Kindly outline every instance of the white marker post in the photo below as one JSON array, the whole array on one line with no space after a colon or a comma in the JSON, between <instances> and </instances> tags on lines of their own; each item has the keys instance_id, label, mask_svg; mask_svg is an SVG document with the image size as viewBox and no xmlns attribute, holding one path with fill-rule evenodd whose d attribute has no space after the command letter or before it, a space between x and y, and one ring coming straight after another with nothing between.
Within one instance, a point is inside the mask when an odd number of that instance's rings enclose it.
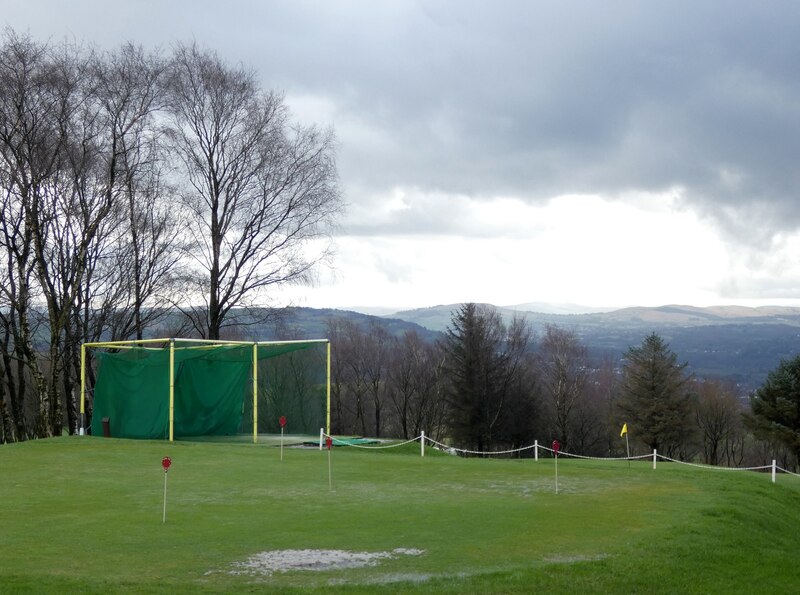
<instances>
[{"instance_id":1,"label":"white marker post","mask_svg":"<svg viewBox=\"0 0 800 595\"><path fill-rule=\"evenodd\" d=\"M555 489L557 495L558 493L558 455L560 447L558 440L554 440L552 444L552 448L554 453L555 459Z\"/></svg>"},{"instance_id":2,"label":"white marker post","mask_svg":"<svg viewBox=\"0 0 800 595\"><path fill-rule=\"evenodd\" d=\"M161 462L164 473L164 486L163 509L162 524L166 523L166 513L167 491L167 474L169 469L171 465L171 457L164 457Z\"/></svg>"}]
</instances>

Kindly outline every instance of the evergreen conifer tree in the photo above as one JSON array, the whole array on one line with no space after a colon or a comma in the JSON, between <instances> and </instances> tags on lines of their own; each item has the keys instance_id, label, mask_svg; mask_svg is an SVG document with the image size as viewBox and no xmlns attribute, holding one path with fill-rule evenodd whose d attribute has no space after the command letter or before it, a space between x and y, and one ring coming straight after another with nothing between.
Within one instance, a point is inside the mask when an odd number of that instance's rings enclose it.
<instances>
[{"instance_id":1,"label":"evergreen conifer tree","mask_svg":"<svg viewBox=\"0 0 800 595\"><path fill-rule=\"evenodd\" d=\"M627 352L623 369L623 379L618 407L633 437L651 447L672 457L691 432L692 427L690 394L687 388L689 378L685 371L686 364L678 364L676 355L657 333L647 335L639 347L631 347Z\"/></svg>"}]
</instances>

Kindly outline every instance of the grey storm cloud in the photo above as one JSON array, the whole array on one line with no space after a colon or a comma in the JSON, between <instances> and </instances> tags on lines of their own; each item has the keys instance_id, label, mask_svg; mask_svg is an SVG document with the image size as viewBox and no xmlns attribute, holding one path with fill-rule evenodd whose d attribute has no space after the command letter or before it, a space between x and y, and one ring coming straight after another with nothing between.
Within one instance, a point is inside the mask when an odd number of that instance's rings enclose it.
<instances>
[{"instance_id":1,"label":"grey storm cloud","mask_svg":"<svg viewBox=\"0 0 800 595\"><path fill-rule=\"evenodd\" d=\"M252 66L270 87L327 99L334 107L334 125L341 143L340 164L343 183L357 190L360 200L383 195L395 188L415 188L428 193L475 197L514 196L534 202L569 193L619 194L680 188L688 205L735 231L744 220L774 231L800 225L800 202L794 198L800 183L800 5L795 2L532 2L528 0L489 2L447 0L411 2L140 2L114 8L98 3L51 3L52 11L10 6L4 20L13 27L56 37L67 31L78 38L112 46L124 40L165 47L177 40L195 39L230 60Z\"/></svg>"},{"instance_id":2,"label":"grey storm cloud","mask_svg":"<svg viewBox=\"0 0 800 595\"><path fill-rule=\"evenodd\" d=\"M795 227L800 221L800 202L794 199L800 176L796 163L800 139L800 6L794 3L694 2L646 3L430 2L331 5L316 15L297 44L316 49L315 58L307 54L296 78L287 69L282 75L292 86L332 98L343 112L382 140L379 146L349 146L343 157L343 173L352 180L371 188L414 187L434 192L481 196L512 195L535 201L566 193L620 193L680 188L689 204L724 224L753 223L754 212L768 229ZM301 79L305 66L313 62L314 77ZM307 5L294 9L295 22L301 22Z\"/></svg>"}]
</instances>

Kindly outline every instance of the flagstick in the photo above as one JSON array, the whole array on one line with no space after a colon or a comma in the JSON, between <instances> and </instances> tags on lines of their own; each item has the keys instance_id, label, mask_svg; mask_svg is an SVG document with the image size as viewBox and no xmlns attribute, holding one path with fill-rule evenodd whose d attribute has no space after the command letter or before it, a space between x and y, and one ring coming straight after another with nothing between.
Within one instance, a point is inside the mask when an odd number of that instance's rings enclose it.
<instances>
[{"instance_id":1,"label":"flagstick","mask_svg":"<svg viewBox=\"0 0 800 595\"><path fill-rule=\"evenodd\" d=\"M332 477L331 456L331 449L329 446L328 451L328 457L329 479L329 491L332 491Z\"/></svg>"},{"instance_id":2,"label":"flagstick","mask_svg":"<svg viewBox=\"0 0 800 595\"><path fill-rule=\"evenodd\" d=\"M630 458L630 453L628 436L628 432L626 431L625 435L626 439L626 445L627 453L628 463L629 469L631 465Z\"/></svg>"},{"instance_id":3,"label":"flagstick","mask_svg":"<svg viewBox=\"0 0 800 595\"><path fill-rule=\"evenodd\" d=\"M283 461L283 453L284 433L284 428L282 425L281 429L281 433L280 454L280 460Z\"/></svg>"},{"instance_id":4,"label":"flagstick","mask_svg":"<svg viewBox=\"0 0 800 595\"><path fill-rule=\"evenodd\" d=\"M555 489L557 495L558 493L558 464L557 466L558 459L558 455L556 452L555 457Z\"/></svg>"},{"instance_id":5,"label":"flagstick","mask_svg":"<svg viewBox=\"0 0 800 595\"><path fill-rule=\"evenodd\" d=\"M162 523L163 525L166 521L166 509L167 487L167 473L165 470L164 477L164 491L163 508L163 512Z\"/></svg>"}]
</instances>

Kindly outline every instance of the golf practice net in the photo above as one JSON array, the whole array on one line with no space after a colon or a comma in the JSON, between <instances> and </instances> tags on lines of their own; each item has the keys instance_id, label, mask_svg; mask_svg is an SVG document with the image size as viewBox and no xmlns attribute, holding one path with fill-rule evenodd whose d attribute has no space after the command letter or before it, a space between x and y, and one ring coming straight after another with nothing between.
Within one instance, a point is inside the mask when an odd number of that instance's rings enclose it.
<instances>
[{"instance_id":1,"label":"golf practice net","mask_svg":"<svg viewBox=\"0 0 800 595\"><path fill-rule=\"evenodd\" d=\"M329 428L330 374L329 341L322 340L253 343L170 339L87 344L82 345L81 409L82 431L86 401L86 350L92 348L97 370L92 402L91 433L97 437L107 433L114 437L161 439L248 434L256 441L259 434L281 433L279 418L284 417L288 420L286 430L294 434L317 434L320 428Z\"/></svg>"}]
</instances>

